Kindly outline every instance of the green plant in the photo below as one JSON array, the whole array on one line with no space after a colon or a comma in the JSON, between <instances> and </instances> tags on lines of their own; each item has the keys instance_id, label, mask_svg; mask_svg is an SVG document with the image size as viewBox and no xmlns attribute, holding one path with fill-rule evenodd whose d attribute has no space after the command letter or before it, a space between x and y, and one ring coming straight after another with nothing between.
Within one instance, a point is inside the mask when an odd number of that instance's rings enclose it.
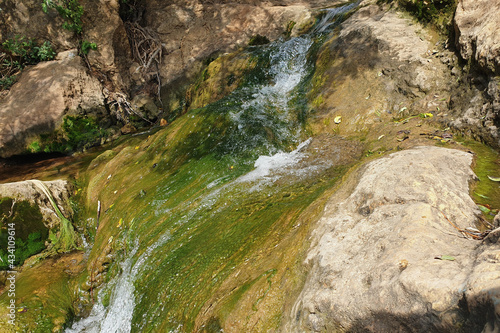
<instances>
[{"instance_id":1,"label":"green plant","mask_svg":"<svg viewBox=\"0 0 500 333\"><path fill-rule=\"evenodd\" d=\"M32 153L36 153L41 152L41 148L39 142L37 141L33 141L32 143L28 145L28 151Z\"/></svg>"},{"instance_id":2,"label":"green plant","mask_svg":"<svg viewBox=\"0 0 500 333\"><path fill-rule=\"evenodd\" d=\"M82 40L80 47L80 53L83 55L87 55L90 50L97 50L97 44L86 40Z\"/></svg>"},{"instance_id":3,"label":"green plant","mask_svg":"<svg viewBox=\"0 0 500 333\"><path fill-rule=\"evenodd\" d=\"M77 235L71 223L62 213L54 199L49 190L44 183L38 180L31 180L48 198L56 214L61 221L59 234L55 241L52 242L52 252L58 253L59 252L67 252L72 250L77 247L76 243Z\"/></svg>"},{"instance_id":4,"label":"green plant","mask_svg":"<svg viewBox=\"0 0 500 333\"><path fill-rule=\"evenodd\" d=\"M34 47L36 57L35 58L41 62L42 61L48 61L54 59L56 54L50 43L51 42L46 41L39 47L35 46L35 49Z\"/></svg>"},{"instance_id":5,"label":"green plant","mask_svg":"<svg viewBox=\"0 0 500 333\"><path fill-rule=\"evenodd\" d=\"M22 36L17 36L14 38L8 39L1 44L0 61L0 90L9 89L15 82L17 74L21 71L28 65L33 65L43 61L53 60L56 54L51 45L50 42L46 41L40 47L33 39Z\"/></svg>"},{"instance_id":6,"label":"green plant","mask_svg":"<svg viewBox=\"0 0 500 333\"><path fill-rule=\"evenodd\" d=\"M418 20L424 23L430 23L436 25L441 30L445 30L446 26L450 25L452 17L457 5L457 0L378 0L377 4L386 3L391 4L396 3L404 9Z\"/></svg>"},{"instance_id":7,"label":"green plant","mask_svg":"<svg viewBox=\"0 0 500 333\"><path fill-rule=\"evenodd\" d=\"M2 43L3 48L11 54L11 56L17 57L20 60L12 60L10 61L6 59L4 61L6 64L13 65L21 69L26 65L32 65L44 61L53 60L56 54L52 48L50 42L46 41L39 47L34 40L30 38L26 38L23 36L16 36L15 38L9 39Z\"/></svg>"},{"instance_id":8,"label":"green plant","mask_svg":"<svg viewBox=\"0 0 500 333\"><path fill-rule=\"evenodd\" d=\"M40 140L40 149L45 152L60 152L67 153L85 149L100 144L102 138L108 135L107 131L101 129L99 125L95 119L90 117L74 116L67 116L63 119L63 123L60 130L57 131L50 134L41 135Z\"/></svg>"},{"instance_id":9,"label":"green plant","mask_svg":"<svg viewBox=\"0 0 500 333\"><path fill-rule=\"evenodd\" d=\"M10 76L5 76L1 78L0 79L0 91L5 89L9 89L15 82L16 80L16 76L14 75Z\"/></svg>"},{"instance_id":10,"label":"green plant","mask_svg":"<svg viewBox=\"0 0 500 333\"><path fill-rule=\"evenodd\" d=\"M65 21L63 24L63 28L81 35L83 27L82 18L84 12L83 7L79 4L78 0L44 0L42 3L42 9L46 14L50 8L54 8Z\"/></svg>"}]
</instances>

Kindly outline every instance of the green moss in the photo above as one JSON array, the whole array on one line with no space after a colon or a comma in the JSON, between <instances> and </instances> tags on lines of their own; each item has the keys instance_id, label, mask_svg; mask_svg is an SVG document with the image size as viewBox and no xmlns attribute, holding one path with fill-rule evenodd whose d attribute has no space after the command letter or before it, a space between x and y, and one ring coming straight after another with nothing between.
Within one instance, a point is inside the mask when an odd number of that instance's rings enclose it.
<instances>
[{"instance_id":1,"label":"green moss","mask_svg":"<svg viewBox=\"0 0 500 333\"><path fill-rule=\"evenodd\" d=\"M285 28L285 32L284 33L285 37L290 37L291 34L294 27L295 27L296 23L295 21L289 21L286 26Z\"/></svg>"},{"instance_id":2,"label":"green moss","mask_svg":"<svg viewBox=\"0 0 500 333\"><path fill-rule=\"evenodd\" d=\"M60 332L66 322L72 319L73 315L73 306L72 277L65 272L71 265L72 256L66 258L50 259L33 267L27 267L17 274L16 279L16 309L25 311L16 313L16 323L15 332ZM0 314L2 314L0 321L5 317L4 309L5 305L11 300L7 293L0 294Z\"/></svg>"},{"instance_id":3,"label":"green moss","mask_svg":"<svg viewBox=\"0 0 500 333\"><path fill-rule=\"evenodd\" d=\"M493 212L484 213L484 215L490 222L494 217L495 213L497 213L500 208L500 183L491 180L487 177L500 177L500 157L498 152L484 144L475 141L465 140L463 145L474 151L475 155L473 167L474 173L478 176L478 181L474 183L471 189L471 195L475 202L490 208Z\"/></svg>"},{"instance_id":4,"label":"green moss","mask_svg":"<svg viewBox=\"0 0 500 333\"><path fill-rule=\"evenodd\" d=\"M103 138L107 138L108 134L106 130L102 129L95 118L80 116L65 116L60 130L50 134L41 135L40 139L37 143L36 147L38 151L70 153L83 150L101 144ZM33 151L32 143L28 148L29 151Z\"/></svg>"},{"instance_id":5,"label":"green moss","mask_svg":"<svg viewBox=\"0 0 500 333\"><path fill-rule=\"evenodd\" d=\"M30 203L29 201L21 201L10 198L1 198L0 201L1 226L0 231L0 258L3 258L0 262L0 270L8 270L10 261L8 259L8 238L12 229L14 230L15 243L15 256L14 265L19 266L23 264L25 260L31 256L40 252L45 249L45 241L48 237L48 230L44 225L42 216L39 207Z\"/></svg>"},{"instance_id":6,"label":"green moss","mask_svg":"<svg viewBox=\"0 0 500 333\"><path fill-rule=\"evenodd\" d=\"M396 3L422 23L430 23L437 27L441 33L446 34L452 33L452 21L457 5L457 0L429 0L425 1L417 0L378 0L377 3L385 3L394 4Z\"/></svg>"}]
</instances>

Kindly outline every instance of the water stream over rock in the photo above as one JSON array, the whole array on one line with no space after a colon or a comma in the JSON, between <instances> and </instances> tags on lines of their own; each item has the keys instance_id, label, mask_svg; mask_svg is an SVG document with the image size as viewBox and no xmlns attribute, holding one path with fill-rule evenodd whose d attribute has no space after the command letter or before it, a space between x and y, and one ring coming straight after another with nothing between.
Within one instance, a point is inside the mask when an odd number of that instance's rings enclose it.
<instances>
[{"instance_id":1,"label":"water stream over rock","mask_svg":"<svg viewBox=\"0 0 500 333\"><path fill-rule=\"evenodd\" d=\"M356 3L326 11L324 18L312 34L275 42L255 49L255 53L268 67L234 93L218 102L185 115L168 131L152 135L148 142L135 148L142 153L135 157L130 149L124 149L100 170L99 163L91 163L96 169L90 184L106 181L106 187L95 191L108 208L95 237L96 241L91 256L98 256L99 244L119 244L124 249L118 275L103 287L89 317L77 321L65 332L188 331L214 323L195 322L198 315L206 316L220 306L221 316L230 312L230 304L236 304L253 285L266 291L254 291L249 304L257 313L271 287L271 278L287 273L278 268L281 263L253 264L255 255L273 256L278 240L288 237L301 225L296 222L302 211L339 177L339 167L352 162L350 157L339 163L316 159L312 156L329 144L320 140L308 139L300 114L304 112L294 101L304 97L299 89L306 81L312 69L308 54L318 35L333 27L339 16L354 8ZM225 286L230 276L236 284L213 308L209 303ZM241 269L247 270L247 281L238 282ZM105 296L109 298L109 305L103 306ZM170 133L177 133L175 141L171 139Z\"/></svg>"}]
</instances>

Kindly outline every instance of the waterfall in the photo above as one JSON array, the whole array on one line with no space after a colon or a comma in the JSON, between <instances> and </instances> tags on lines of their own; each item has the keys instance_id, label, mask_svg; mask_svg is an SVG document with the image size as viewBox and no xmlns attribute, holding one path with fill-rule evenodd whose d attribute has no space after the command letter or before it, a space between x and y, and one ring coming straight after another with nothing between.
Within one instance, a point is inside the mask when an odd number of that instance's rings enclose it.
<instances>
[{"instance_id":1,"label":"waterfall","mask_svg":"<svg viewBox=\"0 0 500 333\"><path fill-rule=\"evenodd\" d=\"M311 70L308 54L318 35L330 31L338 15L354 8L355 3L347 6L327 10L323 18L311 34L274 42L261 48L268 57L269 68L265 69L267 81L250 86L244 86L214 106L208 106L206 113L222 114L230 120L229 129L221 131L224 138L212 141L210 131L205 139L214 146L226 145L225 156L254 150L251 171L232 176L231 170L220 171L222 164L217 164L209 172L220 176L195 174L198 169L179 172L159 181L154 197L148 204L151 212L139 206L134 218L143 221L145 226L148 219L164 219L164 224L173 230L172 234L166 233L141 253L137 242L121 264L121 273L103 288L112 288L109 305L104 307L101 295L88 317L74 323L72 327L67 329L65 333L84 332L129 333L132 329L132 316L139 316L141 322L133 324L141 329L161 318L173 327L183 327L184 323L172 314L165 314L166 302L174 302L181 293L196 293L197 286L206 282L189 271L208 265L220 265L233 255L225 249L211 256L218 249L189 247L189 257L193 262L187 266L175 265L192 242L199 244L204 235L195 234L197 227L206 223L207 218L220 219L216 215L239 200L243 200L250 194L263 187L270 187L279 177L300 172L310 173L310 166L293 168L305 158L304 149L311 143L310 139L304 140L293 103L297 89ZM143 287L134 284L150 264L157 268L150 278L154 280L154 274L161 274L153 288L159 288L152 301L135 289ZM171 200L194 179L207 179L192 195L183 200ZM205 231L215 240L234 235L234 239L241 239L237 232L252 230L250 224L241 223L242 228L250 228L229 232L221 237L218 230ZM173 290L171 281L183 279L190 281L185 283L189 290ZM168 256L163 251L161 255L152 256L154 251L161 251L168 247ZM182 172L194 174L182 179ZM183 308L184 321L189 312ZM193 165L203 158L197 155ZM244 245L234 245L237 250ZM185 182L179 186L176 182Z\"/></svg>"},{"instance_id":2,"label":"waterfall","mask_svg":"<svg viewBox=\"0 0 500 333\"><path fill-rule=\"evenodd\" d=\"M169 240L171 234L167 233L159 238L154 244L148 247L134 264L133 259L140 247L137 241L128 256L121 264L122 272L115 280L113 284L114 288L112 291L110 302L108 307L104 307L102 297L100 297L92 309L89 316L73 324L71 328L66 329L64 333L75 333L79 332L92 333L128 333L131 329L131 321L135 305L134 286L134 282L138 274L144 270L147 259L156 248L162 245Z\"/></svg>"}]
</instances>

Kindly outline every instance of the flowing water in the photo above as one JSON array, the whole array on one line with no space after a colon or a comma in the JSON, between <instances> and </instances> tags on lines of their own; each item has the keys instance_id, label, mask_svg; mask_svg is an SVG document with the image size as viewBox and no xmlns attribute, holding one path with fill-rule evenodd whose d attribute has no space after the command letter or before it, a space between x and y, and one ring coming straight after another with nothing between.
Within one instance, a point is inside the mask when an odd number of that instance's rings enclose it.
<instances>
[{"instance_id":1,"label":"flowing water","mask_svg":"<svg viewBox=\"0 0 500 333\"><path fill-rule=\"evenodd\" d=\"M96 244L122 244L120 272L99 291L99 297L89 316L73 324L66 332L89 332L192 331L196 325L195 320L198 314L213 311L206 304L229 276L238 276L241 269L253 261L252 252L272 256L281 239L300 225L299 214L338 178L327 162L315 162L309 158L311 141L304 130L303 109L296 99L305 99L300 87L306 83L313 67L308 55L319 34L330 31L340 15L354 8L356 4L328 10L312 34L275 42L252 51L268 67L263 68L231 95L207 107L192 111L174 122L169 129L152 136L141 154L133 155L142 148L124 149L101 170L96 167L93 184L106 183L99 193L103 202L114 198L102 219L102 226L96 235L92 257L98 256L99 248ZM251 307L256 312L271 288L272 278L278 273L279 260L271 260L267 267L256 265L255 278L245 284L246 288L235 286L227 301L220 306L222 313L231 313L230 305L239 301L246 290L262 282L265 291L256 296ZM109 297L109 305L104 306L104 297Z\"/></svg>"}]
</instances>

